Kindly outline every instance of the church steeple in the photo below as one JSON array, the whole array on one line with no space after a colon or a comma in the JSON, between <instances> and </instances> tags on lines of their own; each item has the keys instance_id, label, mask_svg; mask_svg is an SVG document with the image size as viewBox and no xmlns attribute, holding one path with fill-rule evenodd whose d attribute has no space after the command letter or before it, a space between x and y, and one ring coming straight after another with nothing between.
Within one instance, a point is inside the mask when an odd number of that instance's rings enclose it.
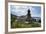
<instances>
[{"instance_id":1,"label":"church steeple","mask_svg":"<svg viewBox=\"0 0 46 34\"><path fill-rule=\"evenodd\" d=\"M30 11L31 13L30 9L28 9L27 14L27 20L30 24L31 22L31 15Z\"/></svg>"},{"instance_id":2,"label":"church steeple","mask_svg":"<svg viewBox=\"0 0 46 34\"><path fill-rule=\"evenodd\" d=\"M31 17L30 10L29 8L28 10L27 13L28 11L27 16L30 17Z\"/></svg>"}]
</instances>

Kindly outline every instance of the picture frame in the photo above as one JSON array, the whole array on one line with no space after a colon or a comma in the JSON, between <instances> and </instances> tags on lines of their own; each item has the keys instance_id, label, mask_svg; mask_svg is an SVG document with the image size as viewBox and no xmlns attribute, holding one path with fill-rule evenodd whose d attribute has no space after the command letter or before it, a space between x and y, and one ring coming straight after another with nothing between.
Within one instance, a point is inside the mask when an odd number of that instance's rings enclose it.
<instances>
[{"instance_id":1,"label":"picture frame","mask_svg":"<svg viewBox=\"0 0 46 34\"><path fill-rule=\"evenodd\" d=\"M7 1L5 2L6 4L5 4L5 31L7 33L41 32L41 31L45 31L45 3L42 3L42 2L26 2L26 1ZM13 29L10 29L11 26L10 26L10 19L9 18L10 18L9 16L10 16L10 11L9 10L10 10L10 7L11 5L15 6L15 5L18 5L20 7L21 4L21 7L24 7L23 9L21 8L22 10L25 9L25 10L27 9L27 5L30 8L30 6L40 6L41 7L41 13L40 13L41 14L40 16L41 16L41 25L40 28L31 28L30 27L29 28L27 27L27 28L20 28L20 29L18 29L16 28L16 29L13 28ZM16 8L18 10L17 8L19 8L16 6ZM24 6L26 6L26 9L25 8ZM36 10L39 10L40 8ZM24 5L22 6L22 5ZM8 7L9 6L9 7ZM42 16L41 16L42 15ZM27 25L26 26L27 26Z\"/></svg>"}]
</instances>

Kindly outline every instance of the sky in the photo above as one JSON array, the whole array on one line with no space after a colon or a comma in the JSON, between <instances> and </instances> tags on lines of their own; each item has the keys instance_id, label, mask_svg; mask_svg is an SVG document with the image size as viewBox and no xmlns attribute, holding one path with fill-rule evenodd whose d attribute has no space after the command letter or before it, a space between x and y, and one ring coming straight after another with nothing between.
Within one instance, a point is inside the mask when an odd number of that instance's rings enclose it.
<instances>
[{"instance_id":1,"label":"sky","mask_svg":"<svg viewBox=\"0 0 46 34\"><path fill-rule=\"evenodd\" d=\"M22 16L27 15L28 8L29 10L30 8L30 13L32 17L41 17L41 7L39 6L32 6L20 5L10 5L10 10L13 15Z\"/></svg>"}]
</instances>

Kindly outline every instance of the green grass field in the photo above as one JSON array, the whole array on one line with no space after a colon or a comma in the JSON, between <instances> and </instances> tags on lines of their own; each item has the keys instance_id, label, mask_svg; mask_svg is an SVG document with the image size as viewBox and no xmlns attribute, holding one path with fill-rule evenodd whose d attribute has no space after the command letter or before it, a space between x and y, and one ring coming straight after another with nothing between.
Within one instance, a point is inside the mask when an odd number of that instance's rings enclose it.
<instances>
[{"instance_id":1,"label":"green grass field","mask_svg":"<svg viewBox=\"0 0 46 34\"><path fill-rule=\"evenodd\" d=\"M26 23L21 21L22 22L18 21L16 21L12 23L11 28L27 28L36 27L40 27L41 25L41 24L36 22L32 22L31 24Z\"/></svg>"}]
</instances>

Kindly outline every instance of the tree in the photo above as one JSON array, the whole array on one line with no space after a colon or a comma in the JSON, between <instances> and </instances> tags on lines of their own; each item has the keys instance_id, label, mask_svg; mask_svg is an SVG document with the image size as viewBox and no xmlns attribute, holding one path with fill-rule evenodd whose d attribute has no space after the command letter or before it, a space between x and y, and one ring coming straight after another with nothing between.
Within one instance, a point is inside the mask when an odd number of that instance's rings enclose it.
<instances>
[{"instance_id":1,"label":"tree","mask_svg":"<svg viewBox=\"0 0 46 34\"><path fill-rule=\"evenodd\" d=\"M41 20L39 20L39 23L41 23Z\"/></svg>"}]
</instances>

